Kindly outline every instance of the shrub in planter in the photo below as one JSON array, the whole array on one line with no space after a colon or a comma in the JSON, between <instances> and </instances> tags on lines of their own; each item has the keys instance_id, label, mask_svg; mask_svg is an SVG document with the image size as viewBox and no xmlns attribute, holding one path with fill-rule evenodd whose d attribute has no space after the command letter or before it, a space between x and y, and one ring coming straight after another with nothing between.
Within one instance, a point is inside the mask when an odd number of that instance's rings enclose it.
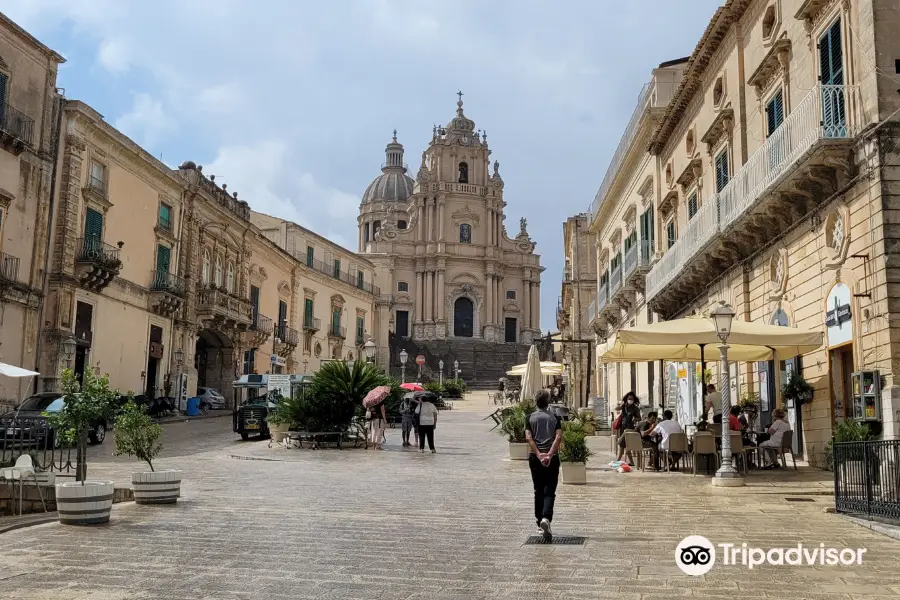
<instances>
[{"instance_id":1,"label":"shrub in planter","mask_svg":"<svg viewBox=\"0 0 900 600\"><path fill-rule=\"evenodd\" d=\"M452 398L459 398L463 397L466 391L466 387L465 382L461 379L446 379L443 386L444 388L445 396Z\"/></svg>"},{"instance_id":2,"label":"shrub in planter","mask_svg":"<svg viewBox=\"0 0 900 600\"><path fill-rule=\"evenodd\" d=\"M525 432L526 422L528 417L534 409L533 405L519 404L502 409L500 417L500 432L507 437L509 444L509 452L511 460L528 460L528 447L526 441Z\"/></svg>"},{"instance_id":3,"label":"shrub in planter","mask_svg":"<svg viewBox=\"0 0 900 600\"><path fill-rule=\"evenodd\" d=\"M833 443L850 442L862 442L870 440L875 438L867 424L853 420L839 420L835 427L833 440L827 443L826 448L825 464L829 470L834 470ZM854 462L861 463L865 461L865 452L862 446L854 447L844 452L844 462L850 463ZM875 467L874 462L870 460L870 468ZM870 459L874 459L878 456L870 456Z\"/></svg>"},{"instance_id":4,"label":"shrub in planter","mask_svg":"<svg viewBox=\"0 0 900 600\"><path fill-rule=\"evenodd\" d=\"M590 409L583 409L578 413L577 419L581 424L586 435L594 435L596 431L596 425L597 419L595 413Z\"/></svg>"},{"instance_id":5,"label":"shrub in planter","mask_svg":"<svg viewBox=\"0 0 900 600\"><path fill-rule=\"evenodd\" d=\"M559 451L563 479L563 483L574 484L586 484L586 462L592 453L587 446L585 428L579 419L563 422L562 442Z\"/></svg>"},{"instance_id":6,"label":"shrub in planter","mask_svg":"<svg viewBox=\"0 0 900 600\"><path fill-rule=\"evenodd\" d=\"M362 401L366 394L374 388L381 385L392 386L392 397L394 388L392 380L372 364L361 361L356 361L349 365L343 361L331 361L323 364L312 378L312 389L305 399L306 409L306 428L312 431L327 431L334 432L347 430L354 416L361 410Z\"/></svg>"},{"instance_id":7,"label":"shrub in planter","mask_svg":"<svg viewBox=\"0 0 900 600\"><path fill-rule=\"evenodd\" d=\"M423 385L425 391L431 392L438 396L444 396L445 392L444 386L437 382L429 382Z\"/></svg>"},{"instance_id":8,"label":"shrub in planter","mask_svg":"<svg viewBox=\"0 0 900 600\"><path fill-rule=\"evenodd\" d=\"M160 441L163 429L160 425L152 421L144 406L128 401L117 418L115 432L116 456L129 455L147 463L151 471L133 472L132 477L135 501L139 504L158 504L175 503L180 495L182 472L173 470L155 471L152 460L158 455L162 448Z\"/></svg>"}]
</instances>

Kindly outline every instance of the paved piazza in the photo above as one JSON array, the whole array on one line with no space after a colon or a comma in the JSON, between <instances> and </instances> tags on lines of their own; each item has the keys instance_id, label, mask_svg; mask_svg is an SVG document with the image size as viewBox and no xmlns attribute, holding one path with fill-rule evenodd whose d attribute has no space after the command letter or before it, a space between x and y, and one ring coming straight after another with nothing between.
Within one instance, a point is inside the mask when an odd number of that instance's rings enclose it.
<instances>
[{"instance_id":1,"label":"paved piazza","mask_svg":"<svg viewBox=\"0 0 900 600\"><path fill-rule=\"evenodd\" d=\"M440 415L437 456L401 450L399 429L389 431L390 448L382 452L358 450L269 450L264 443L237 441L226 418L165 426L168 449L158 466L185 470L183 497L176 506L153 508L128 504L116 506L109 527L75 528L51 524L12 532L0 536L0 597L7 599L316 599L321 600L535 598L561 599L702 597L707 598L868 598L900 598L900 543L823 511L829 504L827 474L808 471L751 476L745 489L714 489L706 477L677 474L617 474L601 470L609 459L607 438L592 438L596 451L586 487L560 486L554 532L588 537L585 546L523 546L526 536L532 533L530 479L525 463L505 461L506 441L488 430L486 395L477 394ZM676 543L690 534L704 535L714 542L743 542L763 548L803 545L868 548L862 567L758 567L753 570L719 564L703 577L684 576L674 563ZM112 458L110 442L96 451L89 473L127 483L132 463ZM784 496L812 497L814 502L786 502Z\"/></svg>"}]
</instances>

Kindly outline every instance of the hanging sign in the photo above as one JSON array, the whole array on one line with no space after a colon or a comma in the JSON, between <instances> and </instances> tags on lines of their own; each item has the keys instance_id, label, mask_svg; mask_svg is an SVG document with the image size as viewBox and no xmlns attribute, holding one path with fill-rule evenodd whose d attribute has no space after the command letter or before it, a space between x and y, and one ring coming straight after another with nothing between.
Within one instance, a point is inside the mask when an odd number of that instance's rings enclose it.
<instances>
[{"instance_id":1,"label":"hanging sign","mask_svg":"<svg viewBox=\"0 0 900 600\"><path fill-rule=\"evenodd\" d=\"M833 346L852 341L853 334L852 330L851 293L847 285L839 283L833 286L827 298L826 304L825 323L827 335L828 345Z\"/></svg>"}]
</instances>

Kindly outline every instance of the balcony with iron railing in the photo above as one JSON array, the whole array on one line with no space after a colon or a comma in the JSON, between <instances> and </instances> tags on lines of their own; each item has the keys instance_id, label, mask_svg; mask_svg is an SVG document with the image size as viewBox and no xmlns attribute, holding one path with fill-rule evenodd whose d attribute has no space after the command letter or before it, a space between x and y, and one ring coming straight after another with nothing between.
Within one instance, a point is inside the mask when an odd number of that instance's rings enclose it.
<instances>
[{"instance_id":1,"label":"balcony with iron railing","mask_svg":"<svg viewBox=\"0 0 900 600\"><path fill-rule=\"evenodd\" d=\"M610 271L609 297L613 299L622 288L622 284L623 280L622 275L622 267L618 266Z\"/></svg>"},{"instance_id":2,"label":"balcony with iron railing","mask_svg":"<svg viewBox=\"0 0 900 600\"><path fill-rule=\"evenodd\" d=\"M207 321L209 327L237 328L245 331L252 323L252 306L249 300L244 299L215 288L201 286L197 293L197 317L202 321Z\"/></svg>"},{"instance_id":3,"label":"balcony with iron railing","mask_svg":"<svg viewBox=\"0 0 900 600\"><path fill-rule=\"evenodd\" d=\"M342 339L346 339L346 328L332 323L327 334L331 337Z\"/></svg>"},{"instance_id":4,"label":"balcony with iron railing","mask_svg":"<svg viewBox=\"0 0 900 600\"><path fill-rule=\"evenodd\" d=\"M647 299L662 312L672 314L678 310L677 299L705 287L726 269L770 242L793 222L790 216L795 212L801 218L817 204L838 191L837 176L846 163L850 145L860 129L862 118L857 86L818 85L802 100L785 120L734 175L720 192L706 199L673 246L656 262L646 277ZM829 176L810 177L803 173L812 167L830 172ZM727 250L721 250L723 242L728 242ZM691 277L683 277L691 266ZM664 294L670 288L678 293Z\"/></svg>"},{"instance_id":5,"label":"balcony with iron railing","mask_svg":"<svg viewBox=\"0 0 900 600\"><path fill-rule=\"evenodd\" d=\"M83 287L91 291L98 292L105 288L120 272L122 265L120 258L121 246L112 246L103 242L98 237L90 237L86 238L79 238L76 242L75 264L76 276Z\"/></svg>"},{"instance_id":6,"label":"balcony with iron railing","mask_svg":"<svg viewBox=\"0 0 900 600\"><path fill-rule=\"evenodd\" d=\"M379 286L375 285L370 281L360 280L358 274L354 274L341 270L339 266L335 269L335 264L330 264L308 256L304 256L301 260L306 266L322 273L328 276L341 281L375 296L380 296L381 292Z\"/></svg>"},{"instance_id":7,"label":"balcony with iron railing","mask_svg":"<svg viewBox=\"0 0 900 600\"><path fill-rule=\"evenodd\" d=\"M20 262L20 258L4 253L0 253L0 280L9 283L14 283L18 282Z\"/></svg>"},{"instance_id":8,"label":"balcony with iron railing","mask_svg":"<svg viewBox=\"0 0 900 600\"><path fill-rule=\"evenodd\" d=\"M299 343L300 337L299 331L284 324L274 325L274 332L276 339L276 343L279 343L296 347Z\"/></svg>"},{"instance_id":9,"label":"balcony with iron railing","mask_svg":"<svg viewBox=\"0 0 900 600\"><path fill-rule=\"evenodd\" d=\"M19 149L22 150L21 144L32 146L34 143L34 137L35 121L24 113L8 104L9 103L0 104L0 136L4 141L16 143L20 144Z\"/></svg>"},{"instance_id":10,"label":"balcony with iron railing","mask_svg":"<svg viewBox=\"0 0 900 600\"><path fill-rule=\"evenodd\" d=\"M251 322L249 326L249 330L264 333L267 335L273 331L274 324L271 318L262 314L257 311L252 315Z\"/></svg>"},{"instance_id":11,"label":"balcony with iron railing","mask_svg":"<svg viewBox=\"0 0 900 600\"><path fill-rule=\"evenodd\" d=\"M305 317L304 315L303 328L305 331L314 333L321 329L321 319L306 315Z\"/></svg>"},{"instance_id":12,"label":"balcony with iron railing","mask_svg":"<svg viewBox=\"0 0 900 600\"><path fill-rule=\"evenodd\" d=\"M150 273L150 284L149 288L151 292L163 292L182 297L186 296L186 281L184 278L168 272L154 269Z\"/></svg>"}]
</instances>

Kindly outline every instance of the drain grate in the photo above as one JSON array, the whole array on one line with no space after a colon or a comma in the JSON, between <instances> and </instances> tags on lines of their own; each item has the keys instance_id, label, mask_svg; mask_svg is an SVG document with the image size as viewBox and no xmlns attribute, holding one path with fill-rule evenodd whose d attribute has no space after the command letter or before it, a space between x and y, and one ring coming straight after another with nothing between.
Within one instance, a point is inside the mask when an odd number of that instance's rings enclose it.
<instances>
[{"instance_id":1,"label":"drain grate","mask_svg":"<svg viewBox=\"0 0 900 600\"><path fill-rule=\"evenodd\" d=\"M784 500L788 502L815 502L815 498L801 497L784 497Z\"/></svg>"},{"instance_id":2,"label":"drain grate","mask_svg":"<svg viewBox=\"0 0 900 600\"><path fill-rule=\"evenodd\" d=\"M528 537L525 542L525 545L541 545L545 544L562 545L584 545L586 539L585 537L571 536L553 536L552 540L548 541L542 535L534 535Z\"/></svg>"}]
</instances>

